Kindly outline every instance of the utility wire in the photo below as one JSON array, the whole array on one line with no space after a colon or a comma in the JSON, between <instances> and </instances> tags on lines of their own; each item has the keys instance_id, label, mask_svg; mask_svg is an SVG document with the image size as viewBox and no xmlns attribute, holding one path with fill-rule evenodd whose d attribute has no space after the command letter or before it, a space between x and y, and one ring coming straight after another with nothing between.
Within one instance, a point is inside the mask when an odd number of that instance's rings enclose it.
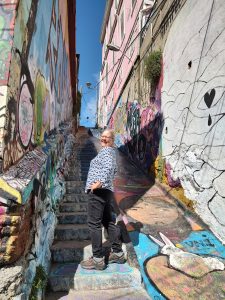
<instances>
[{"instance_id":1,"label":"utility wire","mask_svg":"<svg viewBox=\"0 0 225 300\"><path fill-rule=\"evenodd\" d=\"M117 61L108 71L105 75L105 76L101 78L101 80L97 82L93 89L96 89L97 87L106 77L119 62L124 56L128 50L135 41L145 29L149 22L151 18L153 18L158 11L161 7L167 0L163 0L157 8L158 9L154 11L152 7L152 13L150 13L146 22L142 29L140 30L134 38L129 44L129 46L122 52L121 50L121 56ZM86 94L88 94L87 92Z\"/></svg>"},{"instance_id":2,"label":"utility wire","mask_svg":"<svg viewBox=\"0 0 225 300\"><path fill-rule=\"evenodd\" d=\"M146 49L141 59L138 60L135 66L135 68L136 70L141 63L147 54L149 50L152 46L153 43L155 39L158 35L160 31L158 30L152 38L152 40L148 47ZM144 27L142 29L134 39L131 43L132 44L137 37L138 37L148 24L148 23L153 16L157 13L158 13L158 10L164 5L167 0L165 0L161 2L155 11L151 14L149 16ZM119 96L114 106L109 118L107 122L107 126L109 123L109 121L114 112L117 105L119 101L120 97ZM131 76L129 77L133 76L134 72L134 69L133 69L128 77ZM126 50L126 52L128 48L129 49L130 45ZM160 25L161 25L160 23L159 27L160 29ZM175 3L176 0L174 0Z\"/></svg>"}]
</instances>

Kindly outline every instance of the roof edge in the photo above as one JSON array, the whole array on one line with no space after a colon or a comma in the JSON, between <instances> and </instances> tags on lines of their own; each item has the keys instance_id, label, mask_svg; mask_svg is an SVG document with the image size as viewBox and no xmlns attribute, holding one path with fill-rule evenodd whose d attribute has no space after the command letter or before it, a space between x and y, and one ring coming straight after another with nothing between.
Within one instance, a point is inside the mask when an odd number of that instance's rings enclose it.
<instances>
[{"instance_id":1,"label":"roof edge","mask_svg":"<svg viewBox=\"0 0 225 300\"><path fill-rule=\"evenodd\" d=\"M107 0L107 2L105 8L104 16L101 30L100 40L103 45L106 30L107 22L108 22L111 9L111 8L113 1L114 0Z\"/></svg>"}]
</instances>

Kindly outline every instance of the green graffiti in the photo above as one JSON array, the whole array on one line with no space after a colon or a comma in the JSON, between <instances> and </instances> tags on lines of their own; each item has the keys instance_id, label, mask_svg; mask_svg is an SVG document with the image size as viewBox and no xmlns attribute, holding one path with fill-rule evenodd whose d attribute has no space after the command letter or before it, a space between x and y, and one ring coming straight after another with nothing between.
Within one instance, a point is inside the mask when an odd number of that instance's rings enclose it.
<instances>
[{"instance_id":1,"label":"green graffiti","mask_svg":"<svg viewBox=\"0 0 225 300\"><path fill-rule=\"evenodd\" d=\"M38 74L36 79L35 88L34 98L35 102L35 140L37 144L40 144L43 140L43 113L42 115L43 109L43 103L46 96L46 89L44 77L39 73Z\"/></svg>"}]
</instances>

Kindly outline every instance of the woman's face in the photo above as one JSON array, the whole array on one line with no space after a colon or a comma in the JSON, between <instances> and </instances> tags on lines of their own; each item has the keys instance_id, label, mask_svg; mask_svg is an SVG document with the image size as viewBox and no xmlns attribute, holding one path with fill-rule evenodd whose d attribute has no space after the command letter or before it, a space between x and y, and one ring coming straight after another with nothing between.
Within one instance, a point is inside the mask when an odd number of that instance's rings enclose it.
<instances>
[{"instance_id":1,"label":"woman's face","mask_svg":"<svg viewBox=\"0 0 225 300\"><path fill-rule=\"evenodd\" d=\"M114 143L114 142L113 138L110 132L104 131L106 132L103 132L100 138L101 146L104 147L112 147Z\"/></svg>"}]
</instances>

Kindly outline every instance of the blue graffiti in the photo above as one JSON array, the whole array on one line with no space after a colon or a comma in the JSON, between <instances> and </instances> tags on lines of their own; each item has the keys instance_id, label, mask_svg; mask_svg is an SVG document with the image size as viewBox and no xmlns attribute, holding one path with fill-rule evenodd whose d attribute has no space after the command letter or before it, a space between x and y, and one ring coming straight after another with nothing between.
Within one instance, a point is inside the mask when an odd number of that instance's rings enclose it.
<instances>
[{"instance_id":1,"label":"blue graffiti","mask_svg":"<svg viewBox=\"0 0 225 300\"><path fill-rule=\"evenodd\" d=\"M195 232L192 232L187 239L186 239L180 243L183 246L184 250L193 253L201 255L214 256L219 257L224 259L225 257L225 247L211 232L207 231L199 231Z\"/></svg>"},{"instance_id":2,"label":"blue graffiti","mask_svg":"<svg viewBox=\"0 0 225 300\"><path fill-rule=\"evenodd\" d=\"M166 298L160 294L160 293L153 285L150 281L145 271L144 266L146 259L148 259L157 255L159 251L159 246L157 245L152 241L144 234L136 231L133 231L128 233L134 246L135 251L137 255L138 260L140 267L141 272L146 289L148 293L152 298L153 299L161 300L165 300Z\"/></svg>"}]
</instances>

